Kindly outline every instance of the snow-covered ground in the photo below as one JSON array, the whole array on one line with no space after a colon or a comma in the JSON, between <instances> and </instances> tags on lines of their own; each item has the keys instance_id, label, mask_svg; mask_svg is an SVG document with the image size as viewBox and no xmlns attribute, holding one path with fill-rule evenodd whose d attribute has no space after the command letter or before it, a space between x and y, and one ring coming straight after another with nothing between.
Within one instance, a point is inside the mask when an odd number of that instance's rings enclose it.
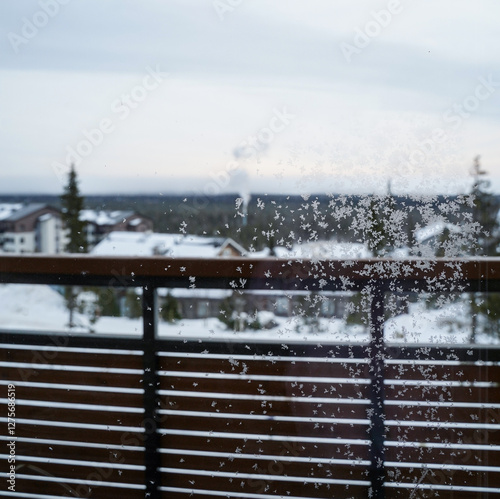
<instances>
[{"instance_id":1,"label":"snow-covered ground","mask_svg":"<svg viewBox=\"0 0 500 499\"><path fill-rule=\"evenodd\" d=\"M173 324L161 322L159 326L159 335L163 337L233 340L286 341L323 341L349 343L367 342L369 338L366 328L359 325L348 325L341 319L319 319L319 324L305 325L301 317L277 317L269 313L260 313L268 316L259 318L272 319L276 325L271 329L255 331L234 332L226 329L225 325L216 318L189 320L181 320ZM388 320L385 325L385 337L388 342L449 344L468 343L470 335L470 317L469 308L465 299L443 305L440 309L428 309L423 301L409 305L409 313L396 316ZM4 284L0 287L0 329L49 332L60 332L69 331L67 326L69 315L64 298L56 289L44 285ZM93 331L97 334L130 335L142 335L142 319L131 319L123 317L101 317L92 325L88 317L76 312L73 319L77 326L71 330L75 333ZM476 341L480 343L499 343L499 339L478 335Z\"/></svg>"},{"instance_id":2,"label":"snow-covered ground","mask_svg":"<svg viewBox=\"0 0 500 499\"><path fill-rule=\"evenodd\" d=\"M424 343L444 343L449 344L468 343L470 336L470 319L469 308L464 301L448 304L437 309L428 309L422 300L409 306L409 313L399 315L388 320L385 325L385 337L387 342Z\"/></svg>"},{"instance_id":3,"label":"snow-covered ground","mask_svg":"<svg viewBox=\"0 0 500 499\"><path fill-rule=\"evenodd\" d=\"M68 322L69 316L64 297L52 287L44 285L18 284L1 284L0 289L0 330L18 329L40 331L58 331L65 330ZM81 330L88 330L89 324L88 318L77 313L74 320Z\"/></svg>"}]
</instances>

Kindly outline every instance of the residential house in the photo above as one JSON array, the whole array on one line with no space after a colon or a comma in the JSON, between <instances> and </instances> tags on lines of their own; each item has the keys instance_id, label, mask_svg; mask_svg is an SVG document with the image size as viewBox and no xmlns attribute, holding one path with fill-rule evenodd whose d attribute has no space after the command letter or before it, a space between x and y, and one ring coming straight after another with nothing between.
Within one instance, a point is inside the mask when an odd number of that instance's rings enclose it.
<instances>
[{"instance_id":1,"label":"residential house","mask_svg":"<svg viewBox=\"0 0 500 499\"><path fill-rule=\"evenodd\" d=\"M60 253L64 250L66 240L60 213L58 209L42 203L23 204L19 203L0 204L0 247L4 252L15 253L33 253L37 252L53 254Z\"/></svg>"},{"instance_id":2,"label":"residential house","mask_svg":"<svg viewBox=\"0 0 500 499\"><path fill-rule=\"evenodd\" d=\"M139 214L131 210L115 210L113 211L85 209L80 212L80 220L86 222L86 228L87 242L90 249L97 245L105 236L111 232L117 231L136 232L145 232L153 230L153 221L148 217Z\"/></svg>"},{"instance_id":3,"label":"residential house","mask_svg":"<svg viewBox=\"0 0 500 499\"><path fill-rule=\"evenodd\" d=\"M92 255L109 256L149 256L160 255L174 257L184 257L207 258L242 256L246 254L246 250L230 238L222 238L177 234L146 232L113 231L103 238L91 251Z\"/></svg>"},{"instance_id":4,"label":"residential house","mask_svg":"<svg viewBox=\"0 0 500 499\"><path fill-rule=\"evenodd\" d=\"M454 224L441 221L437 221L422 228L417 229L414 233L415 245L412 249L413 253L417 256L431 258L435 256L444 256L451 250L456 254L452 255L457 257L456 252L460 253L469 248L462 248L458 242L460 238L455 237L463 233L464 228ZM450 237L454 237L456 241L453 245L445 244ZM460 241L461 245L467 240Z\"/></svg>"},{"instance_id":5,"label":"residential house","mask_svg":"<svg viewBox=\"0 0 500 499\"><path fill-rule=\"evenodd\" d=\"M44 203L2 203L0 207L0 251L14 253L37 253L55 254L64 252L67 240L66 231L63 224L60 210ZM86 224L86 235L89 248L92 248L110 232L117 230L139 233L153 230L153 220L129 210L107 211L82 210L80 217Z\"/></svg>"}]
</instances>

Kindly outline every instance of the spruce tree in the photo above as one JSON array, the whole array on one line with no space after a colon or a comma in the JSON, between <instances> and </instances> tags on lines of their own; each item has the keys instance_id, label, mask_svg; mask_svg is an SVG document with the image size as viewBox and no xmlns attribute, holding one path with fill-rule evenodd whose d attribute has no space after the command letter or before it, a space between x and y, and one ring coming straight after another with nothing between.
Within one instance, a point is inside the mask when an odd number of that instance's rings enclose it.
<instances>
[{"instance_id":1,"label":"spruce tree","mask_svg":"<svg viewBox=\"0 0 500 499\"><path fill-rule=\"evenodd\" d=\"M175 297L170 294L170 291L166 297L163 305L160 311L161 317L165 322L174 323L182 318L179 312L179 304Z\"/></svg>"},{"instance_id":2,"label":"spruce tree","mask_svg":"<svg viewBox=\"0 0 500 499\"><path fill-rule=\"evenodd\" d=\"M394 199L390 193L386 196L378 196L374 195L370 196L369 204L365 215L367 227L366 236L366 241L369 248L375 257L384 257L393 249L394 243L392 231L395 229L391 225L391 216L395 208Z\"/></svg>"},{"instance_id":3,"label":"spruce tree","mask_svg":"<svg viewBox=\"0 0 500 499\"><path fill-rule=\"evenodd\" d=\"M68 240L65 249L68 253L87 253L87 243L85 231L85 222L80 220L80 213L83 208L84 199L79 190L77 175L73 164L68 176L68 182L61 197L62 213L62 218L64 225L68 232L67 236Z\"/></svg>"},{"instance_id":4,"label":"spruce tree","mask_svg":"<svg viewBox=\"0 0 500 499\"><path fill-rule=\"evenodd\" d=\"M471 191L473 198L473 220L478 228L477 240L473 242L472 254L483 256L497 256L498 234L498 214L500 207L497 197L489 192L490 182L484 178L488 173L481 168L480 161L480 156L476 156L471 172L473 179L473 185ZM477 295L472 292L471 299L471 343L475 343L478 329L478 317L482 318L483 331L487 334L499 337L500 329L498 307L500 303L499 293L489 293Z\"/></svg>"},{"instance_id":5,"label":"spruce tree","mask_svg":"<svg viewBox=\"0 0 500 499\"><path fill-rule=\"evenodd\" d=\"M500 207L497 197L487 190L490 188L490 181L483 178L488 173L482 169L479 161L481 156L476 156L471 172L474 180L471 192L474 201L473 214L473 219L479 228L478 233L478 239L473 251L473 255L490 256L497 256L496 248L498 244L497 236L498 228L498 220L497 218Z\"/></svg>"},{"instance_id":6,"label":"spruce tree","mask_svg":"<svg viewBox=\"0 0 500 499\"><path fill-rule=\"evenodd\" d=\"M77 176L74 166L72 164L68 177L68 182L64 189L64 193L61 195L62 219L64 226L67 231L67 242L64 250L70 253L85 253L87 250L87 244L85 230L85 222L80 221L80 213L83 208L83 198L79 192ZM78 289L72 285L65 288L65 294L66 302L69 313L69 321L68 325L71 329L75 326L74 319L74 312L77 306Z\"/></svg>"}]
</instances>

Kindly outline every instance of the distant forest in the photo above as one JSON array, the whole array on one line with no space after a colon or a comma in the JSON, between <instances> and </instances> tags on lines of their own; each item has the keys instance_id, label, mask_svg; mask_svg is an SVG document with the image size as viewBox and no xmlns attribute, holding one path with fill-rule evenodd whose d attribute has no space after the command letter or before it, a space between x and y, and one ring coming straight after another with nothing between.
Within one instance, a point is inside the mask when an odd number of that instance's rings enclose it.
<instances>
[{"instance_id":1,"label":"distant forest","mask_svg":"<svg viewBox=\"0 0 500 499\"><path fill-rule=\"evenodd\" d=\"M227 194L216 196L162 195L111 195L85 196L85 208L100 210L133 210L152 219L155 232L178 233L230 237L248 249L259 250L277 245L284 246L299 242L336 239L342 241L360 241L353 222L357 205L367 196L349 195L312 195L308 196L253 194L249 200L246 217L242 201L238 194ZM381 199L386 199L392 210L405 210L409 215L405 221L406 227L399 227L409 233L422 224L420 205L424 205L437 213L441 205L454 201L454 196L391 196L377 196ZM0 202L42 202L60 208L60 196L38 195L0 195ZM460 213L448 214L448 221L453 223L458 220ZM460 202L461 210L467 209Z\"/></svg>"}]
</instances>

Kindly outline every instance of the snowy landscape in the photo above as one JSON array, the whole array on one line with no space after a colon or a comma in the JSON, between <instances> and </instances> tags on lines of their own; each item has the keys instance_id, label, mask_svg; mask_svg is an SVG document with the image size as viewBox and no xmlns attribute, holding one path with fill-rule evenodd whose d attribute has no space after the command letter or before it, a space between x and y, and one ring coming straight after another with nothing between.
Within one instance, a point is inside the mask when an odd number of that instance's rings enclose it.
<instances>
[{"instance_id":1,"label":"snowy landscape","mask_svg":"<svg viewBox=\"0 0 500 499\"><path fill-rule=\"evenodd\" d=\"M138 499L151 498L425 499L500 498L500 54L500 1L459 2L252 0L2 0L0 6L2 24L0 172L0 299L1 367L0 497L54 499L65 497Z\"/></svg>"},{"instance_id":2,"label":"snowy landscape","mask_svg":"<svg viewBox=\"0 0 500 499\"><path fill-rule=\"evenodd\" d=\"M0 322L3 330L47 333L60 332L75 334L124 335L142 335L142 318L101 316L94 323L86 313L75 312L73 329L68 328L68 309L63 294L51 286L24 284L1 284L0 289L0 301L3 305L0 311ZM236 331L230 330L216 316L203 319L181 319L171 323L159 321L159 337L234 340L314 342L356 343L369 341L368 328L360 324L347 324L344 319L318 317L317 323L308 326L300 314L289 317L280 317L268 312L259 312L259 321L264 324L274 324L269 329ZM470 306L465 295L453 303L449 303L435 309L430 309L423 300L409 304L408 313L398 315L387 320L384 329L386 341L391 343L428 344L464 344L470 341ZM499 344L499 339L479 333L476 338L476 343L487 344Z\"/></svg>"}]
</instances>

